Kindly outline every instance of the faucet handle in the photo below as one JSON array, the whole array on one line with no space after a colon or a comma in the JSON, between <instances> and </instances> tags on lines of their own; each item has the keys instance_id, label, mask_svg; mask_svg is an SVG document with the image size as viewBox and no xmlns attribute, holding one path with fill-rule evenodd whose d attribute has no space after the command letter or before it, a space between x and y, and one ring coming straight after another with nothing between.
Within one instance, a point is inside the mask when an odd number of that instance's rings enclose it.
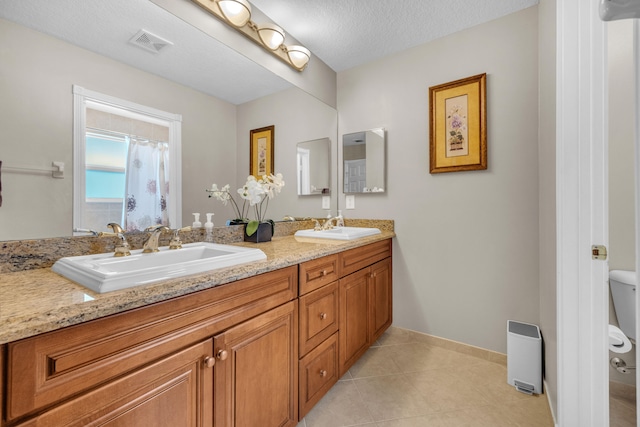
<instances>
[{"instance_id":1,"label":"faucet handle","mask_svg":"<svg viewBox=\"0 0 640 427\"><path fill-rule=\"evenodd\" d=\"M98 232L97 235L98 237L109 236L114 236L120 238L120 244L115 246L115 251L114 256L119 257L127 256L131 255L130 251L130 247L123 233L124 232Z\"/></svg>"},{"instance_id":2,"label":"faucet handle","mask_svg":"<svg viewBox=\"0 0 640 427\"><path fill-rule=\"evenodd\" d=\"M90 229L74 228L73 231L75 233L87 233L88 235L95 236L99 236L100 233L96 231Z\"/></svg>"},{"instance_id":3,"label":"faucet handle","mask_svg":"<svg viewBox=\"0 0 640 427\"><path fill-rule=\"evenodd\" d=\"M192 230L192 226L188 226L173 230L174 234L169 244L169 249L181 249L182 247L182 243L179 236L179 232L187 231L191 231Z\"/></svg>"}]
</instances>

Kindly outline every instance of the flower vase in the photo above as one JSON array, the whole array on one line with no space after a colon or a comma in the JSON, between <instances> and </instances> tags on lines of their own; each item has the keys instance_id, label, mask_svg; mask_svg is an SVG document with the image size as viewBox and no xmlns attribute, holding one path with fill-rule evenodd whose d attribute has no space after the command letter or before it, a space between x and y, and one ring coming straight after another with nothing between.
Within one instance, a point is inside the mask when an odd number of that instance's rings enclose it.
<instances>
[{"instance_id":1,"label":"flower vase","mask_svg":"<svg viewBox=\"0 0 640 427\"><path fill-rule=\"evenodd\" d=\"M267 242L272 240L274 229L273 222L263 222L258 225L257 230L251 236L247 236L246 227L245 225L244 238L244 242L255 242L253 243Z\"/></svg>"}]
</instances>

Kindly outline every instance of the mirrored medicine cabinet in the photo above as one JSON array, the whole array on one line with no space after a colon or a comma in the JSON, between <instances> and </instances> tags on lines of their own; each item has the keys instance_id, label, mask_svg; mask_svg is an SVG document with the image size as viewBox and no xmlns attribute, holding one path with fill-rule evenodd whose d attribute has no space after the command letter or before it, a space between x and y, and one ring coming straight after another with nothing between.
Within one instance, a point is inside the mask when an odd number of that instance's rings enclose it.
<instances>
[{"instance_id":1,"label":"mirrored medicine cabinet","mask_svg":"<svg viewBox=\"0 0 640 427\"><path fill-rule=\"evenodd\" d=\"M372 129L343 135L343 162L344 194L385 193L386 161L385 153L386 149L385 145L386 140L384 127Z\"/></svg>"}]
</instances>

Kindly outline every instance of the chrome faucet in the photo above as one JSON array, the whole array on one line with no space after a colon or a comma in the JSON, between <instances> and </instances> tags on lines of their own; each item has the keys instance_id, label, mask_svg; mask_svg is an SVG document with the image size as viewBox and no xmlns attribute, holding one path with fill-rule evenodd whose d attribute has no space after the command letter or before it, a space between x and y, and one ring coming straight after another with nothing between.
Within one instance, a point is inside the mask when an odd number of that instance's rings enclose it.
<instances>
[{"instance_id":1,"label":"chrome faucet","mask_svg":"<svg viewBox=\"0 0 640 427\"><path fill-rule=\"evenodd\" d=\"M113 232L100 232L96 235L100 237L105 236L117 236L120 240L120 244L116 245L115 250L114 256L119 257L126 256L130 255L130 247L124 235L124 230L119 224L115 223L110 223L106 225L111 228L112 228Z\"/></svg>"},{"instance_id":2,"label":"chrome faucet","mask_svg":"<svg viewBox=\"0 0 640 427\"><path fill-rule=\"evenodd\" d=\"M186 231L191 231L193 227L189 226L173 230L173 236L169 244L169 249L181 249L182 247L182 243L179 236L179 232Z\"/></svg>"},{"instance_id":3,"label":"chrome faucet","mask_svg":"<svg viewBox=\"0 0 640 427\"><path fill-rule=\"evenodd\" d=\"M151 226L145 229L145 231L151 232L148 238L143 245L143 253L149 253L158 252L159 240L160 235L164 231L170 231L169 227L162 225L154 225L156 226Z\"/></svg>"}]
</instances>

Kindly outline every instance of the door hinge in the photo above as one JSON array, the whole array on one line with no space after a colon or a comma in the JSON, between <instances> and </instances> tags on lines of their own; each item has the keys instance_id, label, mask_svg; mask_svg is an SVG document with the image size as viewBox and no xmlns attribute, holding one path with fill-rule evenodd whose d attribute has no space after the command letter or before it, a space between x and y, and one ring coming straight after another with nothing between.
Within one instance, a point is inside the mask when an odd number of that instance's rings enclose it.
<instances>
[{"instance_id":1,"label":"door hinge","mask_svg":"<svg viewBox=\"0 0 640 427\"><path fill-rule=\"evenodd\" d=\"M602 245L592 245L592 259L595 260L606 260L607 258L607 251L606 246Z\"/></svg>"}]
</instances>

